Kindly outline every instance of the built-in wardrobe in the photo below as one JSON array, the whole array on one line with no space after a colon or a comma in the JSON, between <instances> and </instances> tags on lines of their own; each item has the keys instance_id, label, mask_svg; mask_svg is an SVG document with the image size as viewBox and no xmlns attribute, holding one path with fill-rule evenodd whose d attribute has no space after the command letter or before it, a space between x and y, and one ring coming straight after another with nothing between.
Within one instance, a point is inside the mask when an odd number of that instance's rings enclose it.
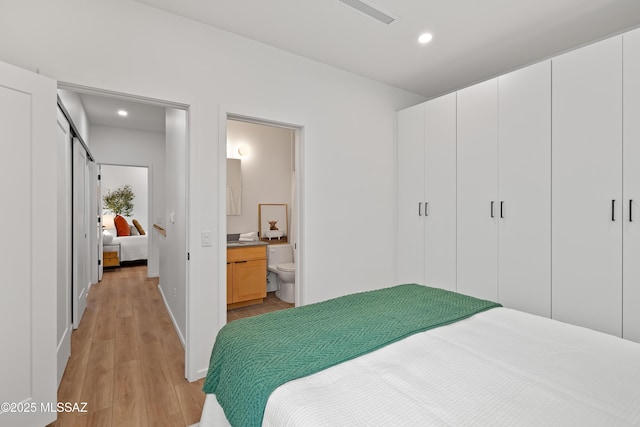
<instances>
[{"instance_id":1,"label":"built-in wardrobe","mask_svg":"<svg viewBox=\"0 0 640 427\"><path fill-rule=\"evenodd\" d=\"M398 171L397 282L418 282L500 302L505 306L588 327L640 342L640 205L640 168L635 166L640 160L640 30L633 30L398 112Z\"/></svg>"}]
</instances>

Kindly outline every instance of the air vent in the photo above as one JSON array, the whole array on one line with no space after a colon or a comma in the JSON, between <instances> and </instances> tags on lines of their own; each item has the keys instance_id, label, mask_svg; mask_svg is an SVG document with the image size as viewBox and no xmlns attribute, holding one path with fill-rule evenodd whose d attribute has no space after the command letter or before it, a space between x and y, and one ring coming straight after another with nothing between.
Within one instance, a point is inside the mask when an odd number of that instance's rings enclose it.
<instances>
[{"instance_id":1,"label":"air vent","mask_svg":"<svg viewBox=\"0 0 640 427\"><path fill-rule=\"evenodd\" d=\"M338 0L338 1L351 7L361 12L378 21L388 25L397 19L371 5L361 0Z\"/></svg>"}]
</instances>

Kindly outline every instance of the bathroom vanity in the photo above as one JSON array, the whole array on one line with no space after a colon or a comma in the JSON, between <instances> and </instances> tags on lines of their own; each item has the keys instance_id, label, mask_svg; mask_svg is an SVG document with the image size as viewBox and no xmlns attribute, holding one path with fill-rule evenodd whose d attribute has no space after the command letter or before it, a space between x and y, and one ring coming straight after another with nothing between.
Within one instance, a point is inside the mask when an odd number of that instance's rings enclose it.
<instances>
[{"instance_id":1,"label":"bathroom vanity","mask_svg":"<svg viewBox=\"0 0 640 427\"><path fill-rule=\"evenodd\" d=\"M227 246L227 308L232 309L240 307L262 303L266 295L267 252L266 251L267 245L262 242L256 242L256 244L246 245L248 244L229 243Z\"/></svg>"}]
</instances>

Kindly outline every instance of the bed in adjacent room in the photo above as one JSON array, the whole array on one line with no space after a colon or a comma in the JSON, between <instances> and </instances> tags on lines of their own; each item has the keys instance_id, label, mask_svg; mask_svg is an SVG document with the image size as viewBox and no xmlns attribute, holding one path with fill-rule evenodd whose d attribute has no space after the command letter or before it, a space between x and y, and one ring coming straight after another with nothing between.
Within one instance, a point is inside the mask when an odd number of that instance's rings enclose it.
<instances>
[{"instance_id":1,"label":"bed in adjacent room","mask_svg":"<svg viewBox=\"0 0 640 427\"><path fill-rule=\"evenodd\" d=\"M415 285L401 285L231 322L220 331L216 340L204 389L207 395L200 426L348 426L482 425L599 426L606 425L629 426L640 424L640 344L579 327L501 307L497 304L438 289Z\"/></svg>"},{"instance_id":2,"label":"bed in adjacent room","mask_svg":"<svg viewBox=\"0 0 640 427\"><path fill-rule=\"evenodd\" d=\"M120 243L120 261L123 262L148 260L148 235L123 236L113 237L112 244Z\"/></svg>"}]
</instances>

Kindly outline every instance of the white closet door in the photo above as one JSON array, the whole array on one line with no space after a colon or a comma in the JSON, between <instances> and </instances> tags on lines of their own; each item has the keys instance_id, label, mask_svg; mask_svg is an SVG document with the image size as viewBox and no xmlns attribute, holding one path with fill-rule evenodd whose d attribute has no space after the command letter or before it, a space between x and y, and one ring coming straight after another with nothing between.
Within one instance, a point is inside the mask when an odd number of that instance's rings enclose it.
<instances>
[{"instance_id":1,"label":"white closet door","mask_svg":"<svg viewBox=\"0 0 640 427\"><path fill-rule=\"evenodd\" d=\"M547 317L551 314L551 61L546 61L499 77L499 204L498 209L500 218L498 230L499 300L505 306Z\"/></svg>"},{"instance_id":2,"label":"white closet door","mask_svg":"<svg viewBox=\"0 0 640 427\"><path fill-rule=\"evenodd\" d=\"M621 336L622 323L622 115L622 35L565 54L553 60L552 120L553 124L552 239L552 316L556 319Z\"/></svg>"},{"instance_id":3,"label":"white closet door","mask_svg":"<svg viewBox=\"0 0 640 427\"><path fill-rule=\"evenodd\" d=\"M90 268L89 264L90 254L88 221L88 184L89 180L88 161L85 149L77 138L73 138L73 145L73 267L73 325L74 329L78 328L86 306L86 300L90 283Z\"/></svg>"},{"instance_id":4,"label":"white closet door","mask_svg":"<svg viewBox=\"0 0 640 427\"><path fill-rule=\"evenodd\" d=\"M640 343L640 168L640 30L636 30L623 35L624 50L623 54L624 60L623 76L624 80L624 126L623 135L624 147L623 216L624 220L623 245L624 260L623 267L623 337ZM628 216L631 208L632 216Z\"/></svg>"},{"instance_id":5,"label":"white closet door","mask_svg":"<svg viewBox=\"0 0 640 427\"><path fill-rule=\"evenodd\" d=\"M72 283L71 264L72 256L71 245L72 223L71 219L72 211L72 201L71 197L72 183L71 168L72 148L72 137L69 122L58 107L57 116L57 155L58 173L57 192L58 196L57 211L57 236L58 240L57 261L57 383L60 384L71 350L72 316Z\"/></svg>"},{"instance_id":6,"label":"white closet door","mask_svg":"<svg viewBox=\"0 0 640 427\"><path fill-rule=\"evenodd\" d=\"M495 301L497 300L497 222L498 218L497 181L497 79L492 79L457 92L457 163L458 167L457 254L457 290L461 293Z\"/></svg>"},{"instance_id":7,"label":"white closet door","mask_svg":"<svg viewBox=\"0 0 640 427\"><path fill-rule=\"evenodd\" d=\"M56 419L56 414L41 410L41 403L56 402L56 327L57 199L57 185L58 169L56 145L56 82L40 75L0 62L0 129L2 129L0 165L0 191L4 205L0 212L0 221L3 225L2 235L4 244L0 246L0 282L3 291L0 297L0 335L3 339L0 354L0 402L15 402L30 410L10 412L0 411L0 425L13 427L44 426Z\"/></svg>"},{"instance_id":8,"label":"white closet door","mask_svg":"<svg viewBox=\"0 0 640 427\"><path fill-rule=\"evenodd\" d=\"M456 290L456 94L452 93L425 103L425 202L428 203L425 214L425 281L427 285L454 291Z\"/></svg>"},{"instance_id":9,"label":"white closet door","mask_svg":"<svg viewBox=\"0 0 640 427\"><path fill-rule=\"evenodd\" d=\"M397 244L397 283L415 283L424 284L424 155L424 103L398 112L398 139L397 162L398 173L397 210L398 237Z\"/></svg>"}]
</instances>

